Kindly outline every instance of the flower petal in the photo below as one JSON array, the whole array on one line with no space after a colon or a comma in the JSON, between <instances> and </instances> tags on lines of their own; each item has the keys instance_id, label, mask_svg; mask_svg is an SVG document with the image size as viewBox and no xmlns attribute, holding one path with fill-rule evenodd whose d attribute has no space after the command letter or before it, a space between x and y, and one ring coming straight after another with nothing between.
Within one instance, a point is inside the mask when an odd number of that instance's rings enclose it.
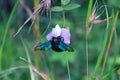
<instances>
[{"instance_id":1,"label":"flower petal","mask_svg":"<svg viewBox=\"0 0 120 80\"><path fill-rule=\"evenodd\" d=\"M56 25L55 28L53 28L51 32L46 36L48 37L46 37L48 41L52 39L52 37L57 37L61 35L61 29L59 25Z\"/></svg>"},{"instance_id":2,"label":"flower petal","mask_svg":"<svg viewBox=\"0 0 120 80\"><path fill-rule=\"evenodd\" d=\"M62 27L61 35L64 39L64 43L66 44L70 44L70 37L71 37L69 29L63 28Z\"/></svg>"},{"instance_id":3,"label":"flower petal","mask_svg":"<svg viewBox=\"0 0 120 80\"><path fill-rule=\"evenodd\" d=\"M57 37L60 36L61 33L61 29L59 25L56 25L55 28L52 29L52 31L53 37Z\"/></svg>"},{"instance_id":4,"label":"flower petal","mask_svg":"<svg viewBox=\"0 0 120 80\"><path fill-rule=\"evenodd\" d=\"M53 36L53 34L51 32L46 36L46 37L49 42L52 38Z\"/></svg>"}]
</instances>

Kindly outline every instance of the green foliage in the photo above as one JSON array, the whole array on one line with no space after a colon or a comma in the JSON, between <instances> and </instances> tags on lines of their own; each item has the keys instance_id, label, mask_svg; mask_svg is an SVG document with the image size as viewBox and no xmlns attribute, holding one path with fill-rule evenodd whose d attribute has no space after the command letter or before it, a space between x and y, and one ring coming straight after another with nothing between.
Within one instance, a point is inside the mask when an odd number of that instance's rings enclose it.
<instances>
[{"instance_id":1,"label":"green foliage","mask_svg":"<svg viewBox=\"0 0 120 80\"><path fill-rule=\"evenodd\" d=\"M22 39L21 39L23 46L25 50L26 55L28 62L32 64L31 59L29 53L29 52L25 43ZM29 65L30 76L31 74L31 80L35 80L34 72L33 71L31 67Z\"/></svg>"},{"instance_id":2,"label":"green foliage","mask_svg":"<svg viewBox=\"0 0 120 80\"><path fill-rule=\"evenodd\" d=\"M74 52L75 53L63 52L61 53L53 53L50 58L50 61L55 62L57 61L61 63L62 66L66 66L67 62L66 61L66 56L67 56L70 63L76 62L75 61L75 59L77 54Z\"/></svg>"},{"instance_id":3,"label":"green foliage","mask_svg":"<svg viewBox=\"0 0 120 80\"><path fill-rule=\"evenodd\" d=\"M108 2L113 6L120 9L120 1L116 0L109 0Z\"/></svg>"},{"instance_id":4,"label":"green foliage","mask_svg":"<svg viewBox=\"0 0 120 80\"><path fill-rule=\"evenodd\" d=\"M44 14L44 11L42 16L40 16L40 30L39 28L40 34L40 43L43 43L47 41L46 39L46 35L50 32L55 25L58 24L63 27L69 27L71 34L71 45L74 49L76 51L72 53L66 52L58 53L51 50L45 51L38 51L36 55L40 55L39 60L37 65L39 65L38 70L48 75L51 80L66 80L70 79L68 76L70 76L71 80L86 80L87 75L86 74L86 31L85 27L89 26L89 17L93 8L94 0L90 0L90 2L83 0L61 0L61 4L59 0L55 0L52 5L51 3L52 8L51 21L49 27L47 27L50 21L49 17ZM36 80L38 79L34 78L33 79L34 73L31 68L26 66L27 64L22 61L19 57L23 57L28 59L29 63L31 61L33 65L35 65L36 53L33 48L37 41L36 40L34 35L33 34L33 29L35 28L30 28L32 29L28 35L27 33L28 29L31 22L27 23L23 30L22 30L18 36L14 37L13 36L16 31L17 31L16 28L19 28L24 22L28 16L24 10L23 6L21 6L17 7L19 1L17 2L13 0L8 2L4 1L0 1L0 7L3 6L0 12L0 44L1 42L0 48L0 52L1 62L0 66L2 67L0 73L0 80L22 80L20 79L27 80ZM87 39L88 43L88 80L93 80L97 79L99 80L104 58L109 41L111 30L112 32L112 25L116 25L114 35L113 34L111 45L109 49L109 52L105 66L105 68L102 79L107 80L119 80L120 78L118 72L120 68L120 54L119 56L120 50L119 48L120 44L120 29L119 25L120 17L118 15L118 19L115 24L114 21L115 10L119 9L119 1L113 0L106 0L108 1L104 4L107 4L106 8L111 8L107 10L105 8L101 8L104 9L105 14L102 14L102 17L98 18L100 19L104 17L105 19L111 16L109 12L112 12L112 18L106 21L99 24L95 24L92 28ZM26 6L29 6L31 10L34 8L32 3L31 0L26 0L25 3L27 3ZM103 0L100 0L98 3L97 9L102 6L101 5ZM45 30L46 30L45 36L41 36ZM22 40L18 37L21 36L23 40L23 42L20 41ZM63 26L63 23L65 19L65 25L67 26ZM15 3L16 7L12 4ZM57 12L58 13L53 13L53 12ZM7 9L9 6L9 10ZM68 63L67 61L68 58Z\"/></svg>"},{"instance_id":5,"label":"green foliage","mask_svg":"<svg viewBox=\"0 0 120 80\"><path fill-rule=\"evenodd\" d=\"M17 1L14 6L10 15L7 22L6 27L3 38L2 37L3 41L2 39L2 45L0 47L0 72L1 70L1 64L3 51L4 46L7 39L5 38L7 38L7 34L10 26L10 24L13 18L15 12L19 3L19 0L17 0Z\"/></svg>"},{"instance_id":6,"label":"green foliage","mask_svg":"<svg viewBox=\"0 0 120 80\"><path fill-rule=\"evenodd\" d=\"M80 5L75 3L72 3L64 7L64 10L68 11L66 10L72 10L77 8L81 6Z\"/></svg>"},{"instance_id":7,"label":"green foliage","mask_svg":"<svg viewBox=\"0 0 120 80\"><path fill-rule=\"evenodd\" d=\"M64 10L63 7L59 6L54 6L56 7L52 7L52 11L56 12L60 12Z\"/></svg>"},{"instance_id":8,"label":"green foliage","mask_svg":"<svg viewBox=\"0 0 120 80\"><path fill-rule=\"evenodd\" d=\"M93 0L90 0L89 3L88 9L87 12L86 25L87 28L89 25L89 18L92 10Z\"/></svg>"},{"instance_id":9,"label":"green foliage","mask_svg":"<svg viewBox=\"0 0 120 80\"><path fill-rule=\"evenodd\" d=\"M63 5L67 5L70 1L71 0L61 0L61 4Z\"/></svg>"},{"instance_id":10,"label":"green foliage","mask_svg":"<svg viewBox=\"0 0 120 80\"><path fill-rule=\"evenodd\" d=\"M69 3L69 0L62 0L62 5L64 6L56 6L52 7L52 11L57 12L59 12L71 10L81 7L79 6L81 5L74 3L67 4Z\"/></svg>"}]
</instances>

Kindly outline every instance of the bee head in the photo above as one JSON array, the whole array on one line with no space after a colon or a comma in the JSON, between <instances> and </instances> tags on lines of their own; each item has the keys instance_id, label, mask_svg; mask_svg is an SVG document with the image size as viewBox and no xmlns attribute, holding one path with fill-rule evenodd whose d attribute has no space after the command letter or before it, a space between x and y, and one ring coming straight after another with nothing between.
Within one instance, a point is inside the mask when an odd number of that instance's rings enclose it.
<instances>
[{"instance_id":1,"label":"bee head","mask_svg":"<svg viewBox=\"0 0 120 80\"><path fill-rule=\"evenodd\" d=\"M52 43L59 44L59 43L64 41L63 37L59 36L57 37L52 37L51 41Z\"/></svg>"}]
</instances>

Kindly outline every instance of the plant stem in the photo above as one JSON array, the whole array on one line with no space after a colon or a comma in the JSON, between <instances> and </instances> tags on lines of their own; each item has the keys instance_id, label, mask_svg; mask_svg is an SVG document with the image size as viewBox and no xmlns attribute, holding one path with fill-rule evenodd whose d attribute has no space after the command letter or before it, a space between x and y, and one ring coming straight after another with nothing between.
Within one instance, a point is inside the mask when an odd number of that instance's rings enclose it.
<instances>
[{"instance_id":1,"label":"plant stem","mask_svg":"<svg viewBox=\"0 0 120 80\"><path fill-rule=\"evenodd\" d=\"M36 42L38 42L40 37L39 29L40 25L39 26L39 21L40 17L39 19L39 14L36 14L35 25L34 23L34 28L33 32L36 39ZM35 64L36 68L39 68L39 61L40 63L39 59L40 61L40 56L39 52L36 51L35 55L36 53L35 58ZM39 4L40 0L34 0L34 7L35 7ZM36 80L40 80L38 78L38 75L36 75Z\"/></svg>"},{"instance_id":2,"label":"plant stem","mask_svg":"<svg viewBox=\"0 0 120 80\"><path fill-rule=\"evenodd\" d=\"M88 80L88 66L89 68L88 61L88 32L89 22L89 18L91 13L93 0L90 0L89 3L87 14L86 21L86 76L87 76L86 80Z\"/></svg>"},{"instance_id":3,"label":"plant stem","mask_svg":"<svg viewBox=\"0 0 120 80\"><path fill-rule=\"evenodd\" d=\"M93 74L94 74L94 78L96 76L97 72L102 61L102 60L105 50L107 44L109 31L109 19L108 10L106 6L105 5L105 10L106 14L107 22L105 33L105 34L102 46L101 50L96 63L96 66L95 66ZM105 4L104 0L103 1L104 6Z\"/></svg>"},{"instance_id":4,"label":"plant stem","mask_svg":"<svg viewBox=\"0 0 120 80\"><path fill-rule=\"evenodd\" d=\"M114 22L110 36L110 38L108 44L107 49L105 53L104 61L102 66L102 70L100 76L100 80L102 80L102 77L104 72L105 66L107 59L110 48L112 40L112 39L114 32L117 21L119 13L119 10L117 10L116 15L114 21Z\"/></svg>"},{"instance_id":5,"label":"plant stem","mask_svg":"<svg viewBox=\"0 0 120 80\"><path fill-rule=\"evenodd\" d=\"M89 4L87 14L86 23L86 27L90 26L89 25L89 18L91 13L93 0L89 0Z\"/></svg>"},{"instance_id":6,"label":"plant stem","mask_svg":"<svg viewBox=\"0 0 120 80\"><path fill-rule=\"evenodd\" d=\"M67 68L69 80L71 80L70 71L69 67L69 63L67 54L66 53L66 58ZM63 9L62 13L63 23L63 27L65 27L65 11ZM65 6L61 4L62 7ZM61 1L61 3L62 3L62 2Z\"/></svg>"},{"instance_id":7,"label":"plant stem","mask_svg":"<svg viewBox=\"0 0 120 80\"><path fill-rule=\"evenodd\" d=\"M26 45L24 40L21 38L22 43L25 50L26 56L29 63L32 63L31 60L28 49ZM31 67L30 65L29 68L31 80L35 80L34 72Z\"/></svg>"},{"instance_id":8,"label":"plant stem","mask_svg":"<svg viewBox=\"0 0 120 80\"><path fill-rule=\"evenodd\" d=\"M88 28L86 26L86 69L87 79L85 80L88 80L88 30L87 32Z\"/></svg>"},{"instance_id":9,"label":"plant stem","mask_svg":"<svg viewBox=\"0 0 120 80\"><path fill-rule=\"evenodd\" d=\"M0 71L2 70L2 66L1 68L2 62L2 55L4 46L6 41L7 35L10 25L11 22L13 17L18 5L19 1L20 0L17 0L15 4L9 17L7 22L5 31L2 39L4 39L2 41L2 45L0 47Z\"/></svg>"},{"instance_id":10,"label":"plant stem","mask_svg":"<svg viewBox=\"0 0 120 80\"><path fill-rule=\"evenodd\" d=\"M65 11L62 11L63 21L63 25L65 28Z\"/></svg>"},{"instance_id":11,"label":"plant stem","mask_svg":"<svg viewBox=\"0 0 120 80\"><path fill-rule=\"evenodd\" d=\"M69 65L69 61L67 60L69 60L67 54L66 55L66 56L67 68L69 80L71 80L70 71Z\"/></svg>"},{"instance_id":12,"label":"plant stem","mask_svg":"<svg viewBox=\"0 0 120 80\"><path fill-rule=\"evenodd\" d=\"M62 13L63 23L63 27L65 27L65 11L63 9ZM62 0L61 1L61 7L64 7L63 3L62 5Z\"/></svg>"}]
</instances>

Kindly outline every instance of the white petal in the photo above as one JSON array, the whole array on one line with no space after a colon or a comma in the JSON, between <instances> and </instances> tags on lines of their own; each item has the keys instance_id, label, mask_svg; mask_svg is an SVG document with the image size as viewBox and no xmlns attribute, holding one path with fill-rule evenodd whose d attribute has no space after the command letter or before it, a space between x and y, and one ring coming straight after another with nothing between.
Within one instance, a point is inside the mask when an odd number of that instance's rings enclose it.
<instances>
[{"instance_id":1,"label":"white petal","mask_svg":"<svg viewBox=\"0 0 120 80\"><path fill-rule=\"evenodd\" d=\"M56 25L55 28L52 29L52 33L51 31L53 37L57 37L60 36L61 32L61 29L59 25Z\"/></svg>"}]
</instances>

